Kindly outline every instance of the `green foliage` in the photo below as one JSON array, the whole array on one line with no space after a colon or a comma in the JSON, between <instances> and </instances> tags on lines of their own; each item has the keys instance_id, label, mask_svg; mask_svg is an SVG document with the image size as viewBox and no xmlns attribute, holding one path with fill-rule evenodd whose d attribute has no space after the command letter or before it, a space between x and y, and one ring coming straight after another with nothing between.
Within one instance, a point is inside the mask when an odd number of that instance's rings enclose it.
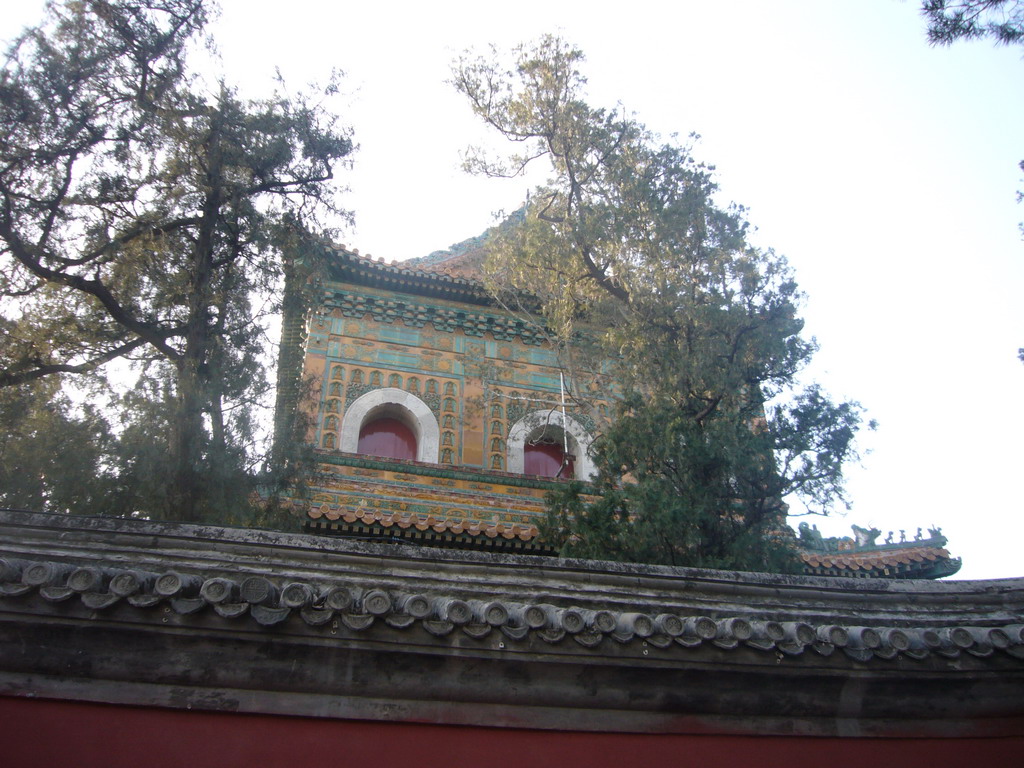
<instances>
[{"instance_id":1,"label":"green foliage","mask_svg":"<svg viewBox=\"0 0 1024 768\"><path fill-rule=\"evenodd\" d=\"M87 407L76 415L66 397L62 396L51 381L0 388L0 506L55 512L80 512L84 514L102 514L109 506L115 492L111 468L104 463L114 439L104 418L96 409Z\"/></svg>"},{"instance_id":2,"label":"green foliage","mask_svg":"<svg viewBox=\"0 0 1024 768\"><path fill-rule=\"evenodd\" d=\"M333 171L353 149L348 132L311 96L281 92L264 101L245 100L223 83L207 90L188 73L188 54L203 33L208 13L203 0L88 0L51 5L44 25L26 32L11 48L0 75L0 300L3 314L0 386L21 386L50 377L89 374L120 358L132 363L141 381L121 402L118 450L110 461L118 468L122 510L189 521L246 511L261 460L256 413L268 396L266 319L276 310L285 266L305 242L331 235L322 217L344 215L334 204Z\"/></svg>"},{"instance_id":3,"label":"green foliage","mask_svg":"<svg viewBox=\"0 0 1024 768\"><path fill-rule=\"evenodd\" d=\"M921 10L928 23L928 37L931 44L946 45L960 39L972 39L988 37L1001 44L1018 44L1024 41L1024 4L1019 0L923 0Z\"/></svg>"},{"instance_id":4,"label":"green foliage","mask_svg":"<svg viewBox=\"0 0 1024 768\"><path fill-rule=\"evenodd\" d=\"M796 493L812 511L827 512L842 499L842 466L855 455L852 441L860 425L859 405L833 402L815 387L795 392L795 377L816 349L813 341L801 338L800 293L783 257L749 244L742 208L718 206L712 169L693 159L690 146L662 142L635 119L614 111L592 108L583 99L582 53L549 36L532 48L519 48L506 68L492 60L465 58L456 64L454 82L481 118L523 149L502 163L473 152L466 162L470 170L491 175L513 175L537 160L548 162L550 180L532 193L521 222L497 229L486 268L489 287L503 304L523 310L540 307L536 322L548 329L568 368L576 396L595 384L605 397L618 393L614 422L595 443L596 479L591 489L577 484L550 499L551 517L545 533L571 555L710 567L783 569L792 562L783 498Z\"/></svg>"}]
</instances>

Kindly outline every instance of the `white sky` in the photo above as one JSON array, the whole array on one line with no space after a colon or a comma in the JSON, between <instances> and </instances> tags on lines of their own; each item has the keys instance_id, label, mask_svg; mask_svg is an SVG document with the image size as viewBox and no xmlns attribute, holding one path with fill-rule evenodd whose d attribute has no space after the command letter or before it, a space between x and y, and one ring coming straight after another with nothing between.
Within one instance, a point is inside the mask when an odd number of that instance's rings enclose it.
<instances>
[{"instance_id":1,"label":"white sky","mask_svg":"<svg viewBox=\"0 0 1024 768\"><path fill-rule=\"evenodd\" d=\"M1022 495L1024 365L1015 358L1024 338L1019 296L1024 292L1024 247L1017 226L1024 216L1014 197L1024 185L1017 163L1024 158L1024 48L995 48L986 40L930 49L916 2L792 0L606 4L530 0L500 5L464 2L349 4L303 1L227 0L215 31L228 79L257 94L278 66L293 89L341 68L347 93L336 105L360 145L343 204L356 213L356 226L343 238L349 245L390 260L422 255L480 233L492 223L492 212L518 207L527 185L470 178L460 171L459 150L490 139L446 80L451 60L466 47L509 46L555 31L586 51L592 105L622 104L656 132L703 135L697 156L716 165L724 199L747 205L759 242L787 255L808 298L807 329L822 345L811 374L836 396L858 398L881 427L861 441L869 454L848 479L854 510L845 517L814 520L825 535L848 535L851 522L893 531L942 526L952 553L965 559L959 578L1024 577L1024 505ZM39 0L6 0L0 26L1 38L38 19Z\"/></svg>"}]
</instances>

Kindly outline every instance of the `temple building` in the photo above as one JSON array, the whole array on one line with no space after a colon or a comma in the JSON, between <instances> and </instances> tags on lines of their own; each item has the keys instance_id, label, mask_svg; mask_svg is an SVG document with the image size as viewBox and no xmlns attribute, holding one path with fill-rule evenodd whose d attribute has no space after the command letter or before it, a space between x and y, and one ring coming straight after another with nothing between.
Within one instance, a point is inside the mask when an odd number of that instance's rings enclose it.
<instances>
[{"instance_id":1,"label":"temple building","mask_svg":"<svg viewBox=\"0 0 1024 768\"><path fill-rule=\"evenodd\" d=\"M423 544L507 552L554 554L537 533L547 491L572 478L585 480L595 472L587 450L608 414L608 402L588 397L589 406L567 396L565 375L540 330L495 304L479 278L486 234L423 258L388 264L343 247L328 248L323 256L326 274L311 291L292 291L307 298L287 305L279 377L279 410L284 420L305 417L305 440L315 446L316 470L291 505L309 532L416 541ZM805 574L867 578L937 578L957 572L961 563L945 549L946 540L938 529L876 544L880 531L857 533L854 538L824 538L805 524L798 539Z\"/></svg>"},{"instance_id":2,"label":"temple building","mask_svg":"<svg viewBox=\"0 0 1024 768\"><path fill-rule=\"evenodd\" d=\"M420 543L499 551L548 552L537 533L546 491L571 478L586 480L595 472L588 451L601 419L607 418L607 404L600 401L588 411L564 396L567 381L540 331L496 307L473 272L481 255L478 249L400 264L386 264L340 247L327 254L327 275L306 305L293 305L285 320L279 391L279 411L308 417L307 440L316 447L316 470L294 507L310 531L414 540Z\"/></svg>"}]
</instances>

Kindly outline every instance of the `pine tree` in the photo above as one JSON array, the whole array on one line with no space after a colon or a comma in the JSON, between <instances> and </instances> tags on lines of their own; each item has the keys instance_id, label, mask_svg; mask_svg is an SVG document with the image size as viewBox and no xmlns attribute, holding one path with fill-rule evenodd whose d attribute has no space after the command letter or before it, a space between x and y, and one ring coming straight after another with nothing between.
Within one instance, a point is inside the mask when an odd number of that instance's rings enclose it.
<instances>
[{"instance_id":1,"label":"pine tree","mask_svg":"<svg viewBox=\"0 0 1024 768\"><path fill-rule=\"evenodd\" d=\"M486 268L490 289L507 307L540 307L536 321L550 331L554 347L575 357L569 371L579 393L586 377L616 403L613 423L594 443L597 475L592 485L577 484L550 499L551 516L545 533L568 555L723 568L783 568L790 548L784 522L787 495L797 494L815 511L826 512L842 500L843 464L856 456L853 443L862 411L856 403L834 403L816 387L797 392L796 377L816 349L813 341L801 337L800 292L783 257L749 244L743 210L718 206L712 169L694 160L690 146L664 142L622 111L591 108L583 98L582 54L558 38L546 37L534 47L520 47L507 68L492 59L464 58L456 65L454 82L481 118L523 150L499 163L477 153L469 155L470 170L492 175L516 174L531 163L548 162L549 182L532 192L520 222L497 229Z\"/></svg>"},{"instance_id":2,"label":"pine tree","mask_svg":"<svg viewBox=\"0 0 1024 768\"><path fill-rule=\"evenodd\" d=\"M311 96L278 94L264 101L245 100L223 82L207 88L188 72L189 54L204 33L208 13L203 0L86 0L50 6L45 24L24 33L11 49L0 75L0 286L6 316L0 355L0 386L22 385L55 375L72 376L95 371L119 358L133 361L145 379L138 391L160 392L144 422L133 425L162 460L150 467L147 513L192 521L222 512L225 504L245 504L255 465L253 409L269 386L264 370L264 318L273 310L286 261L302 242L327 236L322 217L337 215L333 171L353 149L349 133Z\"/></svg>"}]
</instances>

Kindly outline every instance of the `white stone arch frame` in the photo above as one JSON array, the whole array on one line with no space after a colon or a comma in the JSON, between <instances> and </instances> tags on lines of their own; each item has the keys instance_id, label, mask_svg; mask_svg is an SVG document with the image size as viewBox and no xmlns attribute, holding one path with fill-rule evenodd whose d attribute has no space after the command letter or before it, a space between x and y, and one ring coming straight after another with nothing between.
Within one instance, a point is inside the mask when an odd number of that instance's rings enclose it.
<instances>
[{"instance_id":1,"label":"white stone arch frame","mask_svg":"<svg viewBox=\"0 0 1024 768\"><path fill-rule=\"evenodd\" d=\"M386 416L398 417L413 430L417 443L416 461L438 463L440 432L437 420L430 408L417 396L399 389L386 387L370 391L353 401L346 409L342 420L339 444L339 450L352 453L358 452L359 434L364 424L375 418Z\"/></svg>"},{"instance_id":2,"label":"white stone arch frame","mask_svg":"<svg viewBox=\"0 0 1024 768\"><path fill-rule=\"evenodd\" d=\"M570 452L575 456L574 467L576 479L589 480L597 473L590 452L593 439L583 426L567 415L563 418L562 411L555 409L543 409L530 412L509 428L506 453L508 472L523 474L525 467L525 448L527 440L545 427L554 427L567 434Z\"/></svg>"}]
</instances>

